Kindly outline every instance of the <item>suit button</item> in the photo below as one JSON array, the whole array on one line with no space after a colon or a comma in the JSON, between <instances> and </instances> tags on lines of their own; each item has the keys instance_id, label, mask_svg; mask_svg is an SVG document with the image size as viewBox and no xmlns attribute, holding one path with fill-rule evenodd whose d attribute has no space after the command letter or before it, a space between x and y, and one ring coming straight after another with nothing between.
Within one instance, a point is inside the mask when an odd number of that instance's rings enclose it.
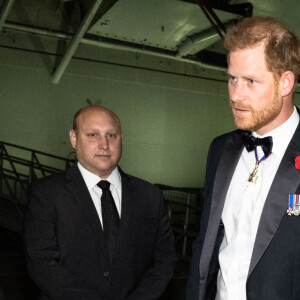
<instances>
[{"instance_id":1,"label":"suit button","mask_svg":"<svg viewBox=\"0 0 300 300\"><path fill-rule=\"evenodd\" d=\"M110 272L105 272L103 273L104 277L108 277L110 274Z\"/></svg>"}]
</instances>

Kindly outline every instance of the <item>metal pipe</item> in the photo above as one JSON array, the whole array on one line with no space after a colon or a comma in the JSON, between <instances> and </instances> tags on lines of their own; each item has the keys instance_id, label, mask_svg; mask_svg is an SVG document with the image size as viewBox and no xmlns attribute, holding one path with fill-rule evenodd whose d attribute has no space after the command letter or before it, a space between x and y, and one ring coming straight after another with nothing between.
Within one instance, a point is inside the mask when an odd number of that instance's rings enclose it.
<instances>
[{"instance_id":1,"label":"metal pipe","mask_svg":"<svg viewBox=\"0 0 300 300\"><path fill-rule=\"evenodd\" d=\"M55 84L57 84L68 65L80 42L91 23L93 19L93 18L97 11L103 0L95 0L93 4L90 8L88 12L86 14L81 24L76 33L72 39L59 65L55 71L53 75L52 82Z\"/></svg>"},{"instance_id":2,"label":"metal pipe","mask_svg":"<svg viewBox=\"0 0 300 300\"><path fill-rule=\"evenodd\" d=\"M2 28L9 13L12 6L14 2L14 0L6 0L5 3L4 3L0 13L0 32Z\"/></svg>"},{"instance_id":3,"label":"metal pipe","mask_svg":"<svg viewBox=\"0 0 300 300\"><path fill-rule=\"evenodd\" d=\"M82 38L80 42L83 44L85 44L105 48L127 51L135 52L136 53L147 54L151 55L188 63L193 64L202 68L213 70L217 71L226 72L226 68L219 66L211 65L203 63L203 62L170 55L156 51L144 50L137 48L121 45L105 42L84 38ZM72 40L72 35L70 34L44 29L32 27L33 26L22 25L10 22L6 22L3 27L10 30L14 30L48 37L52 38L56 38L68 40ZM300 83L297 83L297 87L300 88Z\"/></svg>"},{"instance_id":4,"label":"metal pipe","mask_svg":"<svg viewBox=\"0 0 300 300\"><path fill-rule=\"evenodd\" d=\"M223 67L206 64L202 62L175 56L170 55L162 53L156 51L144 50L137 48L122 45L118 45L110 43L83 38L80 43L84 44L106 48L133 52L138 53L147 54L151 55L188 63L193 64L202 68L213 70L217 71L226 72L227 69ZM21 25L10 22L6 22L4 25L4 28L12 30L21 31L26 33L30 33L38 35L69 40L73 39L71 34L54 31L32 27L32 26ZM300 83L298 83L296 87L300 88Z\"/></svg>"},{"instance_id":5,"label":"metal pipe","mask_svg":"<svg viewBox=\"0 0 300 300\"><path fill-rule=\"evenodd\" d=\"M124 51L128 51L136 53L146 54L150 55L178 61L183 62L189 63L195 65L199 67L217 71L222 71L222 72L226 71L226 68L218 66L210 65L206 64L202 62L180 57L176 57L176 56L152 50L146 50L133 47L106 42L94 40L92 39L82 38L80 42L83 44L95 46L105 48L119 50ZM15 24L10 22L6 22L4 27L7 29L20 31L48 37L55 38L70 40L72 39L72 35L70 34L54 31L32 27L30 26Z\"/></svg>"}]
</instances>

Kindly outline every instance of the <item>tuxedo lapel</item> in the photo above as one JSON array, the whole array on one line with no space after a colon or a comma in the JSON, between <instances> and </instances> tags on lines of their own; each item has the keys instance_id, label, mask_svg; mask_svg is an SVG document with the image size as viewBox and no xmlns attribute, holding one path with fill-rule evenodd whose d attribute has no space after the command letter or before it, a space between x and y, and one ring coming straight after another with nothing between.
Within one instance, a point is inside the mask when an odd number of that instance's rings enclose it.
<instances>
[{"instance_id":1,"label":"tuxedo lapel","mask_svg":"<svg viewBox=\"0 0 300 300\"><path fill-rule=\"evenodd\" d=\"M222 149L219 151L223 151L220 158L216 172L215 178L212 189L211 203L211 207L206 236L202 251L200 263L200 273L207 274L216 239L217 234L224 205L225 200L230 183L238 162L243 149L243 145L240 136L236 130L233 134L228 135L225 145L221 145Z\"/></svg>"},{"instance_id":2,"label":"tuxedo lapel","mask_svg":"<svg viewBox=\"0 0 300 300\"><path fill-rule=\"evenodd\" d=\"M109 259L106 247L106 242L104 238L104 234L102 228L101 223L92 199L81 174L77 166L75 165L67 170L67 188L72 195L80 211L85 217L85 221L88 223L95 234L95 239L99 241L99 248L102 249L103 255Z\"/></svg>"},{"instance_id":3,"label":"tuxedo lapel","mask_svg":"<svg viewBox=\"0 0 300 300\"><path fill-rule=\"evenodd\" d=\"M255 267L268 246L277 230L280 223L288 208L288 195L295 193L300 183L300 171L295 168L295 158L300 155L300 124L298 127L284 155L274 179L267 197L260 220L250 265L248 276L249 276Z\"/></svg>"}]
</instances>

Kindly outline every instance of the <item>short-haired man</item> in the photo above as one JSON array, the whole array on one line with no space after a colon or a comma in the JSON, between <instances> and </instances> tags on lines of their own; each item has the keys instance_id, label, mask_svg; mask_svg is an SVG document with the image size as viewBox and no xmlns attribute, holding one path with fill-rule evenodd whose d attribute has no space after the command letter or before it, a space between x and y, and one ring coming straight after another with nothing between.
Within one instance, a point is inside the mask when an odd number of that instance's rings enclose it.
<instances>
[{"instance_id":1,"label":"short-haired man","mask_svg":"<svg viewBox=\"0 0 300 300\"><path fill-rule=\"evenodd\" d=\"M117 116L110 110L101 106L92 105L83 108L74 115L73 128L70 132L70 141L76 152L78 163L64 172L34 181L30 189L30 199L24 223L24 238L29 274L42 292L40 299L83 300L122 300L135 300L158 299L163 292L172 276L175 259L175 250L166 207L159 189L150 183L126 174L117 166L122 153L122 140L121 125Z\"/></svg>"},{"instance_id":2,"label":"short-haired man","mask_svg":"<svg viewBox=\"0 0 300 300\"><path fill-rule=\"evenodd\" d=\"M296 36L277 21L268 17L252 17L244 20L228 31L224 41L228 54L228 86L232 113L238 130L218 137L212 143L208 155L204 193L204 205L199 236L194 243L190 274L186 295L187 300L215 299L220 300L235 300L300 299L300 219L299 215L300 171L294 161L300 157L300 137L299 114L293 103L293 95L295 91L300 70L300 50L299 41Z\"/></svg>"}]
</instances>

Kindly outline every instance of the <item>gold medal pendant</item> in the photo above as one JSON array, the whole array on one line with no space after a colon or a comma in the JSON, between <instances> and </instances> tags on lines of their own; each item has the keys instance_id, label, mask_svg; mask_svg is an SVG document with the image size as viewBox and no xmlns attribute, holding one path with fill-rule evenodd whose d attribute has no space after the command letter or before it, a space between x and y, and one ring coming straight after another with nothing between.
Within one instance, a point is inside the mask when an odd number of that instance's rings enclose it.
<instances>
[{"instance_id":1,"label":"gold medal pendant","mask_svg":"<svg viewBox=\"0 0 300 300\"><path fill-rule=\"evenodd\" d=\"M272 153L271 151L272 147L272 137L267 137L269 138L268 140L270 144L268 145L270 146L269 149L263 148L262 149L265 155L260 159L258 157L257 149L257 145L264 145L262 144L256 144L254 143L255 148L254 146L255 159L256 161L255 166L252 172L250 173L247 181L251 183L252 183L256 184L258 177L257 172L258 174L258 168L260 163L266 160ZM256 140L262 141L260 140L264 140L267 138L259 139L256 138ZM246 148L248 152L253 150L252 148L250 149ZM299 209L299 213L300 215L300 211Z\"/></svg>"},{"instance_id":2,"label":"gold medal pendant","mask_svg":"<svg viewBox=\"0 0 300 300\"><path fill-rule=\"evenodd\" d=\"M248 178L248 182L252 182L256 183L258 177L257 175L259 164L259 162L256 162L255 166L251 174L250 174Z\"/></svg>"}]
</instances>

